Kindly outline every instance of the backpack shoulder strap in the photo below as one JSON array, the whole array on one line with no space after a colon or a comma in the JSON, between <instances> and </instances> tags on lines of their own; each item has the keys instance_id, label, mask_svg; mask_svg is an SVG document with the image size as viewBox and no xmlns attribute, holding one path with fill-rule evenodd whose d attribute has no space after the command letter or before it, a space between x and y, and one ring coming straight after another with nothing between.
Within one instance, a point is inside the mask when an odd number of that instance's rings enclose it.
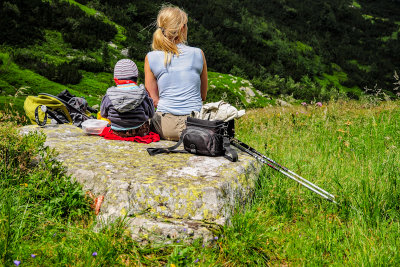
<instances>
[{"instance_id":1,"label":"backpack shoulder strap","mask_svg":"<svg viewBox=\"0 0 400 267\"><path fill-rule=\"evenodd\" d=\"M44 93L39 93L39 95L43 95L46 96L51 97L59 101L66 106L66 108L80 114L86 119L90 119L91 118L87 115L67 102L63 100L56 96L50 94ZM71 117L71 122L73 121Z\"/></svg>"},{"instance_id":2,"label":"backpack shoulder strap","mask_svg":"<svg viewBox=\"0 0 400 267\"><path fill-rule=\"evenodd\" d=\"M170 152L177 153L188 153L187 151L183 150L175 150L182 144L183 140L184 132L183 132L180 137L179 141L173 146L166 148L147 148L147 151L151 157L152 156L159 154L166 153L172 153Z\"/></svg>"}]
</instances>

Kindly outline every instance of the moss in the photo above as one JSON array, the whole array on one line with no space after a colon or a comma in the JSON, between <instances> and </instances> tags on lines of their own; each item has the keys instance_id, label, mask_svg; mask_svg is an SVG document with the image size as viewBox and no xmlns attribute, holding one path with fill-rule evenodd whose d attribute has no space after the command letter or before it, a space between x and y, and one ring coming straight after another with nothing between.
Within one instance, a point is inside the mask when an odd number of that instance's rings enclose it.
<instances>
[{"instance_id":1,"label":"moss","mask_svg":"<svg viewBox=\"0 0 400 267\"><path fill-rule=\"evenodd\" d=\"M206 219L212 221L220 220L224 221L237 197L241 197L249 193L254 186L253 180L258 170L252 167L255 160L247 155L240 154L240 162L232 163L221 157L214 158L197 156L189 154L165 154L152 157L148 155L146 149L149 145L130 142L107 140L97 136L87 136L79 128L69 125L40 129L47 134L47 144L59 153L58 157L64 164L72 175L89 190L97 194L104 194L109 210L102 210L112 216L121 216L121 214L136 214L146 210L154 216L164 216L183 219ZM23 131L31 131L39 128L35 126L25 126ZM165 142L150 146L169 146L171 142ZM119 214L114 214L116 209Z\"/></svg>"}]
</instances>

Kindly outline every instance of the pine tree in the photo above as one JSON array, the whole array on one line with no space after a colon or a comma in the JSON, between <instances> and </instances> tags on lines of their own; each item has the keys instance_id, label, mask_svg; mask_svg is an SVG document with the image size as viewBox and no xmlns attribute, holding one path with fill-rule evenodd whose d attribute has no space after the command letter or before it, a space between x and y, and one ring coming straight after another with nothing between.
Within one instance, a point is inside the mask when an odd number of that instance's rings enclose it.
<instances>
[{"instance_id":1,"label":"pine tree","mask_svg":"<svg viewBox=\"0 0 400 267\"><path fill-rule=\"evenodd\" d=\"M106 42L103 44L102 53L102 62L105 73L106 72L110 71L110 63L111 59L108 44Z\"/></svg>"}]
</instances>

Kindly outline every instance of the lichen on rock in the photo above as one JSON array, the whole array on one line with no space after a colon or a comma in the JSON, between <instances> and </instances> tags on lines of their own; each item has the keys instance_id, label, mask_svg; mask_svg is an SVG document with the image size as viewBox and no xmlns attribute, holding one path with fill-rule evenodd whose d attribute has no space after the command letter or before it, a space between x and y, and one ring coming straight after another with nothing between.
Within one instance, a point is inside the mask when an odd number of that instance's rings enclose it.
<instances>
[{"instance_id":1,"label":"lichen on rock","mask_svg":"<svg viewBox=\"0 0 400 267\"><path fill-rule=\"evenodd\" d=\"M205 230L212 224L223 225L230 218L233 208L238 201L242 202L249 197L252 190L260 168L255 159L246 154L239 152L239 162L231 162L222 157L209 157L178 153L164 154L150 156L145 149L149 147L168 147L175 143L168 141L146 144L113 140L107 140L101 137L86 135L81 129L71 125L61 125L42 127L31 125L20 128L22 133L33 131L42 131L47 135L46 144L58 152L57 159L63 162L69 174L82 184L84 189L90 191L95 195L104 195L104 200L98 217L99 221L108 222L121 217L126 217L133 236L137 239L147 237L152 234L165 241L178 235L185 229L194 233L192 237L206 237L211 234Z\"/></svg>"}]
</instances>

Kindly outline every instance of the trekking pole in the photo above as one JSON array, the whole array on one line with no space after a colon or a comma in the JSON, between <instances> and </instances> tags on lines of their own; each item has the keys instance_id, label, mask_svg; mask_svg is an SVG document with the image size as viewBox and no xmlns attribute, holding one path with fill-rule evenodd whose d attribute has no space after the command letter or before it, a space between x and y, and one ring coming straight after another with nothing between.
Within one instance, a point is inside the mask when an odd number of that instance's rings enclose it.
<instances>
[{"instance_id":1,"label":"trekking pole","mask_svg":"<svg viewBox=\"0 0 400 267\"><path fill-rule=\"evenodd\" d=\"M238 140L235 140L241 143L241 145L248 149L252 152L256 154L266 160L277 166L283 170L287 172L296 177L302 181L308 184L312 187L313 187L322 192L330 197L334 199L336 197L314 184L297 174L293 172L287 168L279 164L278 163L262 154L253 148L242 142Z\"/></svg>"},{"instance_id":2,"label":"trekking pole","mask_svg":"<svg viewBox=\"0 0 400 267\"><path fill-rule=\"evenodd\" d=\"M262 163L267 165L272 168L280 172L289 178L299 183L315 193L328 200L334 203L338 203L334 200L335 196L331 194L314 184L297 174L293 172L287 168L279 164L273 160L267 157L248 145L234 138L231 139L231 144L236 147L257 159Z\"/></svg>"}]
</instances>

